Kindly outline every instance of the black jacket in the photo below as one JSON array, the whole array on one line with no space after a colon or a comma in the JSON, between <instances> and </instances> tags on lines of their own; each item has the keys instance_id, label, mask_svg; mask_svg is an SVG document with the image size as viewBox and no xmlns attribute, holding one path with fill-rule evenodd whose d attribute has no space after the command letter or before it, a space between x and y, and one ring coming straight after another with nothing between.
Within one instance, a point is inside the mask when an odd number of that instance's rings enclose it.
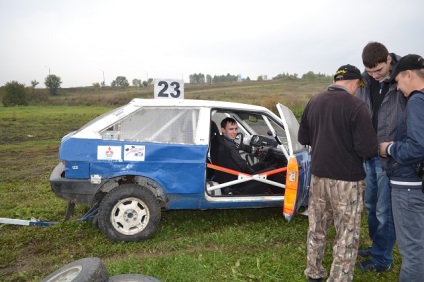
<instances>
[{"instance_id":1,"label":"black jacket","mask_svg":"<svg viewBox=\"0 0 424 282\"><path fill-rule=\"evenodd\" d=\"M225 167L231 169L249 174L254 174L254 170L250 167L246 160L242 158L236 145L234 141L230 140L223 135L222 134L218 151L218 158L217 165ZM234 175L219 171L216 171L214 180L220 183L222 183L238 179L238 177Z\"/></svg>"},{"instance_id":2,"label":"black jacket","mask_svg":"<svg viewBox=\"0 0 424 282\"><path fill-rule=\"evenodd\" d=\"M368 105L361 99L347 92L345 88L337 84L329 85L328 90L312 97L305 108L300 125L298 137L298 141L304 145L311 145L312 149L311 166L311 173L317 176L339 180L348 181L358 181L365 179L365 173L363 167L363 160L371 157L376 154L378 146L376 134L373 128L369 112Z\"/></svg>"}]
</instances>

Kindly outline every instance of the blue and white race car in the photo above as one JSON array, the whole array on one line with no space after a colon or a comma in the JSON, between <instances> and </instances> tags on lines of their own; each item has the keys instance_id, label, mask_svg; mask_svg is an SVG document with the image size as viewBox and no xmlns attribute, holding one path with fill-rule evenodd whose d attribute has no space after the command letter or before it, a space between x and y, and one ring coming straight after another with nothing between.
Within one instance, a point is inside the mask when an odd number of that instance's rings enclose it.
<instances>
[{"instance_id":1,"label":"blue and white race car","mask_svg":"<svg viewBox=\"0 0 424 282\"><path fill-rule=\"evenodd\" d=\"M57 196L73 204L98 205L98 212L95 216L95 221L102 232L112 241L140 241L151 237L159 226L162 210L185 209L202 209L282 207L285 218L290 221L300 207L307 207L310 178L310 150L297 141L298 122L292 112L285 106L276 104L280 117L264 107L239 103L181 99L177 100L159 99L134 99L128 104L104 114L85 125L80 129L63 137L59 151L59 163L50 176L51 188ZM250 150L240 152L247 162L254 164L260 160L277 169L263 173L252 175L236 171L217 165L211 160L217 145L214 141L220 133L217 127L226 116L237 120L239 131L238 141L241 149L247 146ZM277 189L281 189L281 193L261 195L234 195L225 193L225 187L257 180L272 185ZM212 175L217 170L236 175L238 180L225 183L217 183ZM267 178L274 173L284 173L285 183L275 182Z\"/></svg>"}]
</instances>

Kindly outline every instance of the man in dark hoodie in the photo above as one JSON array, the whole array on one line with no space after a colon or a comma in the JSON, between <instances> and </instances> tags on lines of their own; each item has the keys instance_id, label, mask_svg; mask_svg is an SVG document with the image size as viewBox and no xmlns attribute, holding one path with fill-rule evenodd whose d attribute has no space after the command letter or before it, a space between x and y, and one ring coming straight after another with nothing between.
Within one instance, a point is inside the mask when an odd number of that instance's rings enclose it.
<instances>
[{"instance_id":1,"label":"man in dark hoodie","mask_svg":"<svg viewBox=\"0 0 424 282\"><path fill-rule=\"evenodd\" d=\"M399 250L402 256L402 263L399 280L401 282L418 282L424 280L424 206L423 168L424 154L424 79L424 60L420 55L411 54L401 58L390 77L397 81L398 88L407 98L407 116L401 122L398 128L395 142L387 142L381 143L379 152L382 157L389 156L387 170L391 186L393 214Z\"/></svg>"},{"instance_id":2,"label":"man in dark hoodie","mask_svg":"<svg viewBox=\"0 0 424 282\"><path fill-rule=\"evenodd\" d=\"M384 45L378 42L370 42L364 48L362 54L362 58L365 69L363 76L366 86L361 88L357 91L356 95L366 101L369 106L373 124L379 143L394 140L398 123L404 113L405 107L405 99L401 92L397 91L396 82L390 81L390 74L400 57L388 51ZM371 257L355 265L363 271L372 271L381 272L389 269L393 261L392 252L396 239L391 203L391 191L386 171L387 160L380 158L377 154L365 162L366 177L365 181L367 185L364 200L367 211L368 217L369 236L372 241L372 246L368 248L360 250L357 256L364 257Z\"/></svg>"}]
</instances>

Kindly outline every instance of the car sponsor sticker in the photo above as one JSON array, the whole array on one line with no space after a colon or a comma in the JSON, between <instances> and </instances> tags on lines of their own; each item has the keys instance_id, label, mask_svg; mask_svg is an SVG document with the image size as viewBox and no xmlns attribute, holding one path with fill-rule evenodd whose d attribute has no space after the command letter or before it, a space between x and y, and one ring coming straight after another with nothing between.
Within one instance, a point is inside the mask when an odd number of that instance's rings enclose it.
<instances>
[{"instance_id":1,"label":"car sponsor sticker","mask_svg":"<svg viewBox=\"0 0 424 282\"><path fill-rule=\"evenodd\" d=\"M125 145L124 148L124 160L127 161L144 161L145 159L145 146L135 145Z\"/></svg>"},{"instance_id":2,"label":"car sponsor sticker","mask_svg":"<svg viewBox=\"0 0 424 282\"><path fill-rule=\"evenodd\" d=\"M121 146L98 146L97 149L97 159L100 160L121 160L121 153L122 149Z\"/></svg>"}]
</instances>

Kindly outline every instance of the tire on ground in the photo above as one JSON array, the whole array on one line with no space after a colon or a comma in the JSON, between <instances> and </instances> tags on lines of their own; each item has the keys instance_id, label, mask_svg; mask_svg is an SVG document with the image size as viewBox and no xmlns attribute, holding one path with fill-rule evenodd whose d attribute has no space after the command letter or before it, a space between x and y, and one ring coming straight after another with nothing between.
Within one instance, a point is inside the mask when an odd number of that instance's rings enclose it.
<instances>
[{"instance_id":1,"label":"tire on ground","mask_svg":"<svg viewBox=\"0 0 424 282\"><path fill-rule=\"evenodd\" d=\"M113 241L118 241L133 242L145 240L153 236L159 226L161 215L161 211L159 203L154 194L148 189L136 184L123 184L113 189L105 195L99 207L99 211L97 216L99 228L106 237Z\"/></svg>"},{"instance_id":2,"label":"tire on ground","mask_svg":"<svg viewBox=\"0 0 424 282\"><path fill-rule=\"evenodd\" d=\"M108 281L111 282L160 282L160 280L150 276L139 274L122 274L124 275L119 275L110 277Z\"/></svg>"},{"instance_id":3,"label":"tire on ground","mask_svg":"<svg viewBox=\"0 0 424 282\"><path fill-rule=\"evenodd\" d=\"M42 282L68 281L77 281L81 282L92 281L108 281L108 273L106 268L101 259L94 257L89 258L84 258L70 263L62 267L49 275L42 280Z\"/></svg>"}]
</instances>

